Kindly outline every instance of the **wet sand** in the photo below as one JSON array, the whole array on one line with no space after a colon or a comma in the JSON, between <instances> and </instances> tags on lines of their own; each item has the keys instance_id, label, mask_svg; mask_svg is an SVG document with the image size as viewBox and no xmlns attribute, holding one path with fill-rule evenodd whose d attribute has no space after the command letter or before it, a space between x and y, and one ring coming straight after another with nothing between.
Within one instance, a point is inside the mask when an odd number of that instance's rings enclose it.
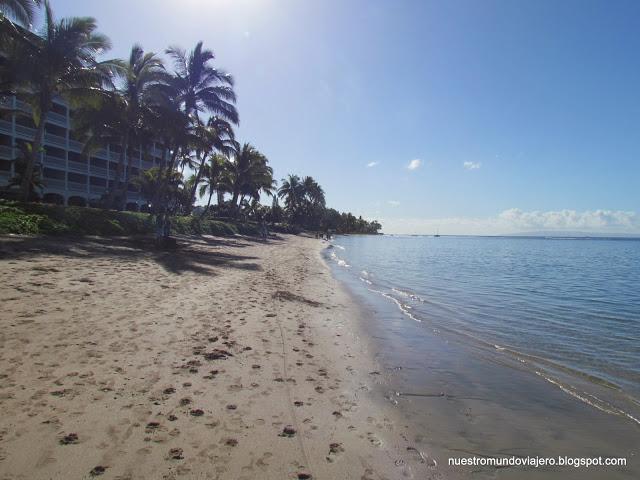
<instances>
[{"instance_id":1,"label":"wet sand","mask_svg":"<svg viewBox=\"0 0 640 480\"><path fill-rule=\"evenodd\" d=\"M67 240L14 237L0 237L0 411L0 479L110 478L119 480L144 478L279 479L344 479L441 478L428 453L414 449L415 436L393 407L377 400L378 369L367 343L358 333L361 311L335 279L319 255L324 243L311 238L284 236L265 244L244 238L182 238L179 251L159 252L146 247L144 241L104 239Z\"/></svg>"},{"instance_id":2,"label":"wet sand","mask_svg":"<svg viewBox=\"0 0 640 480\"><path fill-rule=\"evenodd\" d=\"M382 374L380 383L376 385L383 397L396 406L412 429L414 446L419 450L429 453L438 463L438 471L446 478L493 480L627 480L640 478L640 427L637 422L623 415L601 410L579 400L526 365L523 361L495 348L485 348L482 344L469 342L468 337L441 330L429 322L428 316L421 322L413 320L393 301L381 295L350 272L353 267L345 268L330 258L330 249L325 253L334 274L368 313L363 327ZM626 466L597 466L577 468L573 466L448 466L449 458L513 458L579 458L625 458ZM573 377L564 381L578 390L581 385Z\"/></svg>"}]
</instances>

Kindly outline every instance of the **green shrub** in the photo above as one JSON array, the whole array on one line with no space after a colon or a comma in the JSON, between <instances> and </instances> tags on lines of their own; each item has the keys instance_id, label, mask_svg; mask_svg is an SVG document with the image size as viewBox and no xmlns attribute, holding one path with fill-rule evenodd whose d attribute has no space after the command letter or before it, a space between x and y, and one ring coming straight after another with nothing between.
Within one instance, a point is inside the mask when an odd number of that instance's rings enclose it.
<instances>
[{"instance_id":1,"label":"green shrub","mask_svg":"<svg viewBox=\"0 0 640 480\"><path fill-rule=\"evenodd\" d=\"M9 233L30 235L43 234L58 235L62 234L79 235L95 235L108 236L150 234L155 233L155 223L151 214L135 212L123 212L84 207L64 206L33 203L24 204L13 201L0 200L0 235ZM179 216L171 218L172 234L199 235L204 234L222 236L232 236L241 233L245 235L259 235L259 225L250 222L238 224L207 218L203 219L193 216Z\"/></svg>"}]
</instances>

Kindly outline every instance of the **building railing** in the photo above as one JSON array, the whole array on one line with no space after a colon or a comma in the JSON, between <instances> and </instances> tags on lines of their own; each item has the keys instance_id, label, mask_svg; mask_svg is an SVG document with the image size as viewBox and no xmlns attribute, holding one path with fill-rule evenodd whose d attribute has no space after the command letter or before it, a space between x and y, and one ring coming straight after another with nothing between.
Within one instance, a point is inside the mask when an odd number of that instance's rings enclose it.
<instances>
[{"instance_id":1,"label":"building railing","mask_svg":"<svg viewBox=\"0 0 640 480\"><path fill-rule=\"evenodd\" d=\"M9 121L4 120L0 120L0 133L11 135L13 133L12 130L12 123Z\"/></svg>"},{"instance_id":2,"label":"building railing","mask_svg":"<svg viewBox=\"0 0 640 480\"><path fill-rule=\"evenodd\" d=\"M81 173L86 173L88 165L86 163L78 162L70 160L68 163L68 168L69 170Z\"/></svg>"},{"instance_id":3,"label":"building railing","mask_svg":"<svg viewBox=\"0 0 640 480\"><path fill-rule=\"evenodd\" d=\"M32 110L30 105L23 101L16 99L16 109L22 110L26 112L30 112Z\"/></svg>"},{"instance_id":4,"label":"building railing","mask_svg":"<svg viewBox=\"0 0 640 480\"><path fill-rule=\"evenodd\" d=\"M42 182L46 188L46 189L65 190L65 181L60 179L53 179L44 177Z\"/></svg>"},{"instance_id":5,"label":"building railing","mask_svg":"<svg viewBox=\"0 0 640 480\"><path fill-rule=\"evenodd\" d=\"M66 148L66 138L64 137L49 133L45 133L44 138L46 144L52 145L64 148Z\"/></svg>"},{"instance_id":6,"label":"building railing","mask_svg":"<svg viewBox=\"0 0 640 480\"><path fill-rule=\"evenodd\" d=\"M8 146L0 145L0 158L11 160L13 159L13 148Z\"/></svg>"},{"instance_id":7,"label":"building railing","mask_svg":"<svg viewBox=\"0 0 640 480\"><path fill-rule=\"evenodd\" d=\"M78 141L69 139L69 149L79 153L83 151L84 146L83 143Z\"/></svg>"},{"instance_id":8,"label":"building railing","mask_svg":"<svg viewBox=\"0 0 640 480\"><path fill-rule=\"evenodd\" d=\"M53 156L49 155L45 155L44 158L44 164L47 166L54 166L64 168L62 169L66 168L66 159Z\"/></svg>"},{"instance_id":9,"label":"building railing","mask_svg":"<svg viewBox=\"0 0 640 480\"><path fill-rule=\"evenodd\" d=\"M28 127L21 125L15 125L15 131L16 135L28 140L32 141L35 137L36 129Z\"/></svg>"},{"instance_id":10,"label":"building railing","mask_svg":"<svg viewBox=\"0 0 640 480\"><path fill-rule=\"evenodd\" d=\"M90 193L93 194L102 194L106 192L106 188L107 187L103 186L90 185Z\"/></svg>"},{"instance_id":11,"label":"building railing","mask_svg":"<svg viewBox=\"0 0 640 480\"><path fill-rule=\"evenodd\" d=\"M86 183L82 183L71 181L67 182L68 186L68 190L82 192L87 192L87 185Z\"/></svg>"},{"instance_id":12,"label":"building railing","mask_svg":"<svg viewBox=\"0 0 640 480\"><path fill-rule=\"evenodd\" d=\"M65 115L60 114L53 112L49 112L47 115L47 121L66 128L67 126L67 119Z\"/></svg>"},{"instance_id":13,"label":"building railing","mask_svg":"<svg viewBox=\"0 0 640 480\"><path fill-rule=\"evenodd\" d=\"M91 165L90 168L90 173L93 175L101 176L102 177L106 177L107 175L107 169L102 167L98 167Z\"/></svg>"}]
</instances>

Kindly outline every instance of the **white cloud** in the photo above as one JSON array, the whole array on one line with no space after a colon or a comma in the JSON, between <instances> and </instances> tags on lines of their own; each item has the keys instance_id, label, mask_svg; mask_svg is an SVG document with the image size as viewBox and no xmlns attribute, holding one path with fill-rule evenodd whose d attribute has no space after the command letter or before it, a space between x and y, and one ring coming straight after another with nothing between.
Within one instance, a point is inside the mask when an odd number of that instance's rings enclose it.
<instances>
[{"instance_id":1,"label":"white cloud","mask_svg":"<svg viewBox=\"0 0 640 480\"><path fill-rule=\"evenodd\" d=\"M504 211L495 216L481 218L465 217L453 217L437 219L411 218L380 218L385 233L432 234L437 231L443 234L495 235L546 231L550 232L557 231L614 234L640 234L640 216L637 212L614 210L593 210L580 212L573 210L543 211L525 211L515 208Z\"/></svg>"},{"instance_id":2,"label":"white cloud","mask_svg":"<svg viewBox=\"0 0 640 480\"><path fill-rule=\"evenodd\" d=\"M400 204L400 202L395 200L389 200L387 203L390 205L395 206L399 206Z\"/></svg>"},{"instance_id":3,"label":"white cloud","mask_svg":"<svg viewBox=\"0 0 640 480\"><path fill-rule=\"evenodd\" d=\"M463 164L464 168L468 170L476 170L481 168L481 162L479 162L465 161Z\"/></svg>"},{"instance_id":4,"label":"white cloud","mask_svg":"<svg viewBox=\"0 0 640 480\"><path fill-rule=\"evenodd\" d=\"M376 166L379 165L379 162L373 161L371 163L370 161L367 165L366 164L367 168L371 168Z\"/></svg>"},{"instance_id":5,"label":"white cloud","mask_svg":"<svg viewBox=\"0 0 640 480\"><path fill-rule=\"evenodd\" d=\"M408 170L415 170L419 168L422 164L422 160L418 159L414 159L410 161L407 167Z\"/></svg>"}]
</instances>

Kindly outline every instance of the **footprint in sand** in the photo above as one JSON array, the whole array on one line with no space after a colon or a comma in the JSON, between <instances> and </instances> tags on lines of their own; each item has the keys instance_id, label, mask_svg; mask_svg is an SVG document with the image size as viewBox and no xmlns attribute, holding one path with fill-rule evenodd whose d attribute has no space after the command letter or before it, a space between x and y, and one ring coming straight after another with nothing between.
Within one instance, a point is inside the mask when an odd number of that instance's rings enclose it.
<instances>
[{"instance_id":1,"label":"footprint in sand","mask_svg":"<svg viewBox=\"0 0 640 480\"><path fill-rule=\"evenodd\" d=\"M341 443L340 443L334 442L336 443L331 443L329 446L329 453L325 459L329 462L334 462L340 454L344 452L344 448Z\"/></svg>"},{"instance_id":2,"label":"footprint in sand","mask_svg":"<svg viewBox=\"0 0 640 480\"><path fill-rule=\"evenodd\" d=\"M77 444L79 440L78 437L77 433L71 433L66 435L61 439L60 439L59 443L63 445L76 444Z\"/></svg>"},{"instance_id":3,"label":"footprint in sand","mask_svg":"<svg viewBox=\"0 0 640 480\"><path fill-rule=\"evenodd\" d=\"M367 432L367 438L371 444L377 447L382 447L383 443L376 435L371 432Z\"/></svg>"},{"instance_id":4,"label":"footprint in sand","mask_svg":"<svg viewBox=\"0 0 640 480\"><path fill-rule=\"evenodd\" d=\"M170 449L168 456L169 459L178 460L180 460L184 458L183 453L183 449L177 447L175 448Z\"/></svg>"},{"instance_id":5,"label":"footprint in sand","mask_svg":"<svg viewBox=\"0 0 640 480\"><path fill-rule=\"evenodd\" d=\"M292 426L288 425L286 426L285 426L282 432L279 436L286 437L290 438L295 436L296 435L296 431Z\"/></svg>"},{"instance_id":6,"label":"footprint in sand","mask_svg":"<svg viewBox=\"0 0 640 480\"><path fill-rule=\"evenodd\" d=\"M104 474L107 468L107 467L99 465L97 466L96 466L89 472L91 476L98 476Z\"/></svg>"}]
</instances>

